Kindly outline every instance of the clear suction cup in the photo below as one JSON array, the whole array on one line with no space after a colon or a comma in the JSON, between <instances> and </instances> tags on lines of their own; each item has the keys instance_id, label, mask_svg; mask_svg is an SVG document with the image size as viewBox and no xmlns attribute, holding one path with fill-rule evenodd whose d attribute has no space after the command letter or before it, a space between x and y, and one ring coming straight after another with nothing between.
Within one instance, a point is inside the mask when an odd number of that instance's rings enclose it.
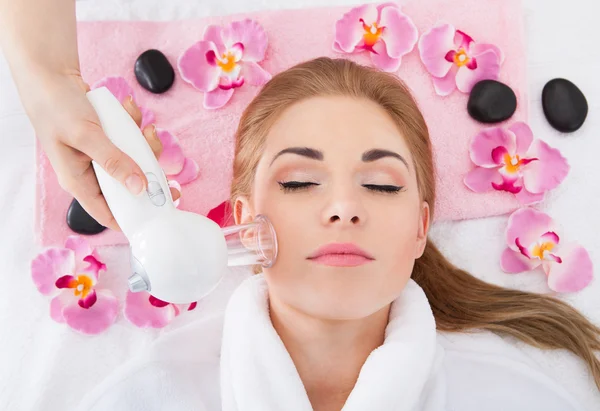
<instances>
[{"instance_id":1,"label":"clear suction cup","mask_svg":"<svg viewBox=\"0 0 600 411\"><path fill-rule=\"evenodd\" d=\"M269 219L263 215L259 215L251 223L226 227L221 228L226 240L228 255L228 266L261 265L266 268L273 265L277 256L277 239L275 231Z\"/></svg>"}]
</instances>

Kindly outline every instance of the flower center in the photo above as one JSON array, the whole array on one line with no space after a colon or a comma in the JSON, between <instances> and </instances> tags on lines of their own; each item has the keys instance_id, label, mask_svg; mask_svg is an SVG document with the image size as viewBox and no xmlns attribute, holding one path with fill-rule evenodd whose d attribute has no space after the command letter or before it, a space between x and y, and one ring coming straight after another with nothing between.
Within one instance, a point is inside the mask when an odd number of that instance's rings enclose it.
<instances>
[{"instance_id":1,"label":"flower center","mask_svg":"<svg viewBox=\"0 0 600 411\"><path fill-rule=\"evenodd\" d=\"M85 275L78 275L76 281L77 281L77 285L75 288L74 292L75 296L77 296L81 295L81 298L85 298L92 288L92 280L89 276Z\"/></svg>"},{"instance_id":2,"label":"flower center","mask_svg":"<svg viewBox=\"0 0 600 411\"><path fill-rule=\"evenodd\" d=\"M518 172L520 168L521 162L519 155L515 155L514 157L509 154L505 154L504 157L504 162L506 171L510 174L514 174Z\"/></svg>"},{"instance_id":3,"label":"flower center","mask_svg":"<svg viewBox=\"0 0 600 411\"><path fill-rule=\"evenodd\" d=\"M235 57L234 57L233 53L229 52L223 54L221 59L217 62L218 65L223 71L228 73L234 70L236 65Z\"/></svg>"},{"instance_id":4,"label":"flower center","mask_svg":"<svg viewBox=\"0 0 600 411\"><path fill-rule=\"evenodd\" d=\"M535 245L532 250L532 255L542 260L548 259L548 257L551 252L554 248L555 244L551 242L543 242L545 243L537 244Z\"/></svg>"},{"instance_id":5,"label":"flower center","mask_svg":"<svg viewBox=\"0 0 600 411\"><path fill-rule=\"evenodd\" d=\"M454 63L459 67L466 65L470 62L470 59L466 52L462 47L454 56Z\"/></svg>"},{"instance_id":6,"label":"flower center","mask_svg":"<svg viewBox=\"0 0 600 411\"><path fill-rule=\"evenodd\" d=\"M379 39L383 31L384 27L379 27L377 23L375 22L368 26L363 19L359 19L362 25L365 32L363 36L363 40L365 44L365 46L371 48Z\"/></svg>"}]
</instances>

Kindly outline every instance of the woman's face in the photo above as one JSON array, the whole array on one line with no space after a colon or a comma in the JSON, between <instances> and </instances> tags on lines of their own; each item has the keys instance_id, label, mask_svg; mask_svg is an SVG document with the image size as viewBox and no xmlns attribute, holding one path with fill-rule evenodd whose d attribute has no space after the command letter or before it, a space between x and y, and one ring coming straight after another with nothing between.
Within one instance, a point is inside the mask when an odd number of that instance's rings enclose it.
<instances>
[{"instance_id":1,"label":"woman's face","mask_svg":"<svg viewBox=\"0 0 600 411\"><path fill-rule=\"evenodd\" d=\"M271 220L278 237L278 256L274 266L263 271L272 297L295 309L317 318L330 319L355 319L365 317L381 309L398 297L410 277L415 260L421 256L424 249L429 221L429 207L420 200L412 157L404 138L384 109L369 100L327 96L308 99L291 106L277 120L267 136L264 152L257 167L251 200L241 198L236 204L238 222L249 222L256 214L264 214ZM329 245L334 247L318 257L321 248Z\"/></svg>"}]
</instances>

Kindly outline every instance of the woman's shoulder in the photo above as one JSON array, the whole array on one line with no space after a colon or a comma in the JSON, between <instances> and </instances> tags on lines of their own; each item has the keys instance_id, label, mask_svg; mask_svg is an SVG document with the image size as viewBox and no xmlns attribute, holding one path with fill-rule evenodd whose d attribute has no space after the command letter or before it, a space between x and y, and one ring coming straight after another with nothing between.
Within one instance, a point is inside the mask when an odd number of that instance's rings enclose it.
<instances>
[{"instance_id":1,"label":"woman's shoulder","mask_svg":"<svg viewBox=\"0 0 600 411\"><path fill-rule=\"evenodd\" d=\"M156 411L165 409L179 411L211 411L220 409L219 366L223 317L221 313L193 322L165 334L152 343L149 348L116 370L92 391L86 394L77 411L108 411L133 410Z\"/></svg>"},{"instance_id":2,"label":"woman's shoulder","mask_svg":"<svg viewBox=\"0 0 600 411\"><path fill-rule=\"evenodd\" d=\"M514 411L540 409L547 411L579 411L583 409L576 399L563 387L542 371L540 367L523 352L515 346L499 336L489 332L467 333L444 333L438 332L438 342L444 349L443 371L445 375L448 404L448 410L474 411L484 409L491 411L509 409Z\"/></svg>"}]
</instances>

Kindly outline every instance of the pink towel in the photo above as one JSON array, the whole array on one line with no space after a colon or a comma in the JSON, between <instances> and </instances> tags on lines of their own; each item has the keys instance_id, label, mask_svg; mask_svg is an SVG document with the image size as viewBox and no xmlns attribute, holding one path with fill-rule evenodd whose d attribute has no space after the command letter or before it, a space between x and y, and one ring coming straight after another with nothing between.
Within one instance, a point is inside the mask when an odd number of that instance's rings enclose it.
<instances>
[{"instance_id":1,"label":"pink towel","mask_svg":"<svg viewBox=\"0 0 600 411\"><path fill-rule=\"evenodd\" d=\"M138 104L155 111L157 127L169 130L179 139L186 155L192 157L200 166L200 178L183 186L180 208L205 215L228 198L232 168L234 134L240 114L260 88L252 86L240 87L226 106L217 110L205 110L202 106L203 94L181 79L177 70L174 86L164 95L153 95L138 86L133 72L134 62L143 51L152 48L161 50L176 69L177 57L191 45L200 39L207 24L224 24L246 18L257 20L266 31L269 44L262 67L274 74L302 61L321 56L342 57L332 50L335 23L350 7L330 8L282 10L169 22L79 22L78 29L81 66L84 78L90 85L105 76L123 76L134 87ZM476 195L463 185L463 178L472 167L469 157L468 144L471 137L484 127L470 118L466 109L468 95L456 91L446 98L435 95L430 75L425 71L416 46L414 50L403 58L398 75L406 82L416 95L429 127L434 146L438 178L437 221L465 219L504 214L520 206L511 194L503 192ZM499 80L509 85L517 94L518 110L508 124L518 120L527 121L527 91L524 35L520 0L464 0L457 2L434 0L424 3L412 0L402 6L402 10L412 18L421 35L442 20L468 33L477 41L496 44L505 54ZM43 246L63 244L66 236L73 234L65 223L65 216L72 197L61 189L49 162L38 146L36 229L39 241ZM127 243L122 233L106 230L89 238L94 246ZM368 53L350 56L356 62L371 65Z\"/></svg>"}]
</instances>

